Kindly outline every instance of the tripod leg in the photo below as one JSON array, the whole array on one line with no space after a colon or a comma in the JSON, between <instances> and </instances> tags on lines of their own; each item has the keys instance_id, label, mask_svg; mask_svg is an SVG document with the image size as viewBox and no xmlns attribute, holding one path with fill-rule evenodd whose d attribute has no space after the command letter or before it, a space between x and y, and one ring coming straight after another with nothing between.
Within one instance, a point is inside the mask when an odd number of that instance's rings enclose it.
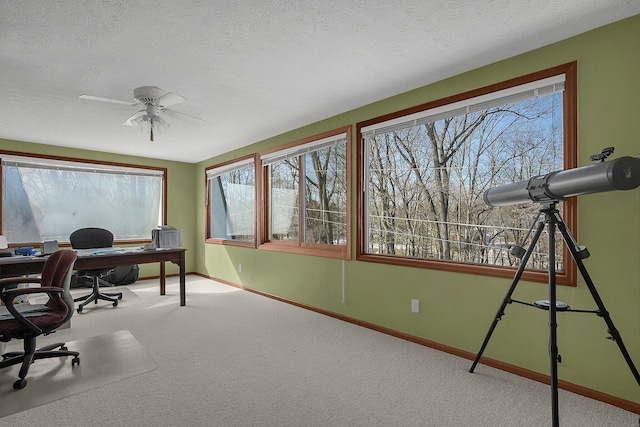
<instances>
[{"instance_id":1,"label":"tripod leg","mask_svg":"<svg viewBox=\"0 0 640 427\"><path fill-rule=\"evenodd\" d=\"M563 222L559 222L558 227L562 234L564 239L579 270L598 308L598 315L602 317L605 321L612 339L616 342L622 354L638 385L640 385L640 374L637 369L624 344L621 335L615 326L586 269L582 260L573 244L573 239Z\"/></svg>"},{"instance_id":2,"label":"tripod leg","mask_svg":"<svg viewBox=\"0 0 640 427\"><path fill-rule=\"evenodd\" d=\"M498 323L504 314L507 304L512 302L511 297L526 267L526 265L529 259L544 228L544 222L539 222L537 229L531 242L526 252L516 273L509 289L502 303L499 308L479 351L469 371L469 372L473 373Z\"/></svg>"},{"instance_id":3,"label":"tripod leg","mask_svg":"<svg viewBox=\"0 0 640 427\"><path fill-rule=\"evenodd\" d=\"M556 245L555 240L555 230L556 218L554 214L547 212L548 227L549 253L548 257L549 269L549 345L550 371L552 410L552 426L556 427L559 426L558 382L558 366L557 327L557 307L556 286L555 249Z\"/></svg>"}]
</instances>

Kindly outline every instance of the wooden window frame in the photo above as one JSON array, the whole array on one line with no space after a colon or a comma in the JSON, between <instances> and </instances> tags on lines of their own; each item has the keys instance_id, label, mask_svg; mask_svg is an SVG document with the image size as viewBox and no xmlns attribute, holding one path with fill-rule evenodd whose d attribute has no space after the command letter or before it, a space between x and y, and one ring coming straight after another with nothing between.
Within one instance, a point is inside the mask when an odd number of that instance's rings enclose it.
<instances>
[{"instance_id":1,"label":"wooden window frame","mask_svg":"<svg viewBox=\"0 0 640 427\"><path fill-rule=\"evenodd\" d=\"M351 125L339 128L260 152L258 156L279 151L318 140L346 133L346 201L346 245L317 244L304 242L299 239L295 242L273 241L269 239L269 184L268 169L258 160L259 165L260 191L259 238L258 249L301 254L347 260L351 260L351 215L352 195L351 191L352 183L352 171L351 158L352 145L351 140L352 136ZM304 193L304 186L299 182L299 191ZM300 224L301 231L304 224Z\"/></svg>"},{"instance_id":2,"label":"wooden window frame","mask_svg":"<svg viewBox=\"0 0 640 427\"><path fill-rule=\"evenodd\" d=\"M168 172L167 168L142 165L117 162L111 162L88 159L61 156L45 155L34 153L5 150L0 150L0 159L4 155L34 158L36 159L57 160L63 162L73 162L109 166L134 168L161 171L163 175L162 186L162 195L161 199L162 207L162 221L163 225L167 225L167 200ZM149 239L137 239L115 240L113 245L120 245L143 244L151 242L151 230L149 233ZM24 246L39 246L43 242L22 242L24 243L10 245L11 247ZM60 247L65 247L70 246L70 242L60 242ZM2 230L2 215L0 215L0 230ZM2 188L2 174L0 174L0 188ZM2 208L2 200L0 200L0 213Z\"/></svg>"},{"instance_id":3,"label":"wooden window frame","mask_svg":"<svg viewBox=\"0 0 640 427\"><path fill-rule=\"evenodd\" d=\"M364 188L364 142L362 136L362 128L378 123L471 98L565 73L565 89L563 93L563 169L577 168L577 62L572 62L504 81L388 114L356 124L357 148L357 220L356 259L362 261L412 267L506 278L513 278L516 267L486 265L431 259L420 259L367 253L365 224L366 204ZM577 269L567 248L563 244L564 269L557 272L557 284L576 286ZM563 219L571 233L577 238L577 201L575 196L564 202ZM548 282L548 272L526 269L522 276L523 281Z\"/></svg>"},{"instance_id":4,"label":"wooden window frame","mask_svg":"<svg viewBox=\"0 0 640 427\"><path fill-rule=\"evenodd\" d=\"M213 244L234 246L252 248L256 248L257 244L257 237L259 232L258 219L260 217L258 200L260 184L259 185L258 159L255 153L250 155L241 157L214 165L210 166L205 169L205 232L205 243ZM209 237L211 233L211 194L210 181L207 176L207 171L217 168L233 164L248 159L253 159L255 177L254 182L254 238L252 242L232 240L231 239L215 238Z\"/></svg>"}]
</instances>

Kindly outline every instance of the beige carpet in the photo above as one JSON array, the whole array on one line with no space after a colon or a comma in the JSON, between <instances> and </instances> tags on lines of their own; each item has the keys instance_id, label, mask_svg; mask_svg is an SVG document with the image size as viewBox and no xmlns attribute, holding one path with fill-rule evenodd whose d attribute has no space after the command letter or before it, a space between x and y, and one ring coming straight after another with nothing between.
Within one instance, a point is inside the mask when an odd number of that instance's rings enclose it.
<instances>
[{"instance_id":1,"label":"beige carpet","mask_svg":"<svg viewBox=\"0 0 640 427\"><path fill-rule=\"evenodd\" d=\"M127 329L158 365L157 369L0 418L0 427L50 427L53 423L66 426L241 427L545 427L551 425L549 386L482 365L469 374L470 361L206 279L189 275L187 279L187 305L180 307L178 277L168 278L167 296L160 296L158 280L142 281L127 287L139 297L128 300L129 307L104 307L73 316L71 327L43 340L80 340ZM560 426L565 427L638 427L638 416L619 408L560 390ZM0 387L10 388L13 381L0 379ZM83 353L82 374L89 363ZM116 365L112 355L102 363ZM63 370L69 373L71 361L66 361ZM0 405L4 405L4 396L0 396Z\"/></svg>"},{"instance_id":2,"label":"beige carpet","mask_svg":"<svg viewBox=\"0 0 640 427\"><path fill-rule=\"evenodd\" d=\"M121 308L128 307L131 301L139 298L139 296L126 287L104 287L100 289L102 293L117 293L121 292L123 294L123 298L118 301L118 307ZM103 300L98 300L98 302L92 302L84 306L81 314L75 313L76 316L85 314L95 310L108 310L114 308L111 302ZM91 288L76 288L71 290L72 297L77 298L91 293ZM79 301L75 303L76 307L83 301Z\"/></svg>"},{"instance_id":3,"label":"beige carpet","mask_svg":"<svg viewBox=\"0 0 640 427\"><path fill-rule=\"evenodd\" d=\"M0 370L0 417L2 417L108 384L153 370L157 365L128 330L118 331L80 340L67 342L67 348L80 352L80 365L71 367L71 357L38 360L30 367L27 386L21 390L14 390L11 385L18 377L19 365Z\"/></svg>"}]
</instances>

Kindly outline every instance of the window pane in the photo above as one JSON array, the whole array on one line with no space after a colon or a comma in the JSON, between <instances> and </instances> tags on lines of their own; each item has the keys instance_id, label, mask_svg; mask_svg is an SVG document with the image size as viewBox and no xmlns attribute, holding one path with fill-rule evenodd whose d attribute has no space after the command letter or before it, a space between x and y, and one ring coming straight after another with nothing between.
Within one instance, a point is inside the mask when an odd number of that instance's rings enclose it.
<instances>
[{"instance_id":1,"label":"window pane","mask_svg":"<svg viewBox=\"0 0 640 427\"><path fill-rule=\"evenodd\" d=\"M330 147L324 148L305 155L305 190L306 195L305 208L305 242L322 244L345 245L347 240L346 214L347 208L346 165L346 142Z\"/></svg>"},{"instance_id":2,"label":"window pane","mask_svg":"<svg viewBox=\"0 0 640 427\"><path fill-rule=\"evenodd\" d=\"M269 214L270 222L270 239L275 240L298 241L299 237L299 208L298 210L299 180L298 163L297 158L290 158L273 163L269 166L270 170L270 210Z\"/></svg>"},{"instance_id":3,"label":"window pane","mask_svg":"<svg viewBox=\"0 0 640 427\"><path fill-rule=\"evenodd\" d=\"M84 227L94 226L109 229L117 240L136 239L150 239L152 230L160 223L160 207L162 192L162 177L130 175L81 171L42 169L31 167L3 166L3 233L11 243L41 242L47 240L68 241L69 236L74 230Z\"/></svg>"},{"instance_id":4,"label":"window pane","mask_svg":"<svg viewBox=\"0 0 640 427\"><path fill-rule=\"evenodd\" d=\"M522 180L563 168L562 93L556 93L428 123L381 133L366 139L367 159L367 253L497 265L513 265L517 263L508 252L509 245L521 243L541 206L531 204L489 209L482 199L485 189ZM546 269L546 238L541 238L539 246L529 265L533 268ZM558 270L562 270L561 246L557 256Z\"/></svg>"},{"instance_id":5,"label":"window pane","mask_svg":"<svg viewBox=\"0 0 640 427\"><path fill-rule=\"evenodd\" d=\"M210 210L211 238L253 242L255 238L255 169L253 165L248 165L222 174L211 179L210 184L210 193L211 206Z\"/></svg>"}]
</instances>

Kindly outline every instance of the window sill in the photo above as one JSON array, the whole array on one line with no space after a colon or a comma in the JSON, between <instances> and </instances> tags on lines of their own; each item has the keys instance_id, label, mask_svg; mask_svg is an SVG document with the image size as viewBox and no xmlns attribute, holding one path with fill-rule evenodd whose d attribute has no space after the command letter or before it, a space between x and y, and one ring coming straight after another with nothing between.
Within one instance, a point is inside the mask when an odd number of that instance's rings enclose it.
<instances>
[{"instance_id":1,"label":"window sill","mask_svg":"<svg viewBox=\"0 0 640 427\"><path fill-rule=\"evenodd\" d=\"M213 238L205 239L205 243L211 244L224 245L243 247L251 248L255 248L255 243L253 242L241 241L225 239Z\"/></svg>"},{"instance_id":2,"label":"window sill","mask_svg":"<svg viewBox=\"0 0 640 427\"><path fill-rule=\"evenodd\" d=\"M470 274L512 279L517 271L517 267L507 267L448 261L407 258L405 257L370 254L360 254L355 258L359 261L369 262L419 268ZM525 270L522 275L521 279L526 281L548 283L548 272L545 270ZM576 286L576 277L565 271L557 271L556 276L556 283L559 285Z\"/></svg>"},{"instance_id":3,"label":"window sill","mask_svg":"<svg viewBox=\"0 0 640 427\"><path fill-rule=\"evenodd\" d=\"M258 249L307 255L347 260L351 260L351 253L347 246L341 246L325 245L291 242L276 242L270 241L259 245Z\"/></svg>"}]
</instances>

